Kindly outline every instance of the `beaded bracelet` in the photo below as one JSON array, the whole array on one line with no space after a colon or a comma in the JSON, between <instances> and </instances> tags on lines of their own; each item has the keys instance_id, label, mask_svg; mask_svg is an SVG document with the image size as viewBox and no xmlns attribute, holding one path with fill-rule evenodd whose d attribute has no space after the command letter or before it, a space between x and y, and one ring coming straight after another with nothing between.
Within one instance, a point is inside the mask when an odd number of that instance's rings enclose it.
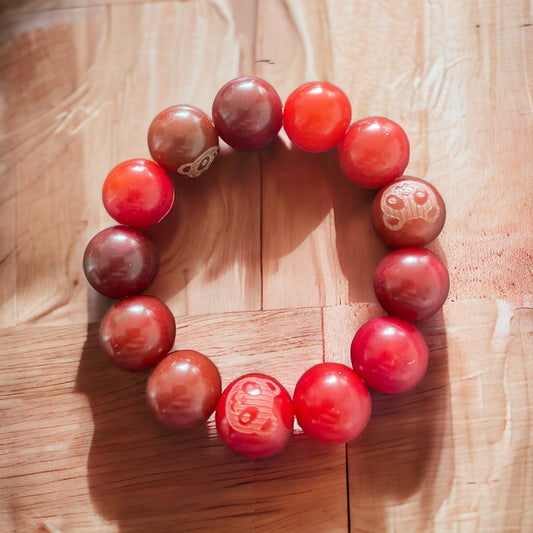
<instances>
[{"instance_id":1,"label":"beaded bracelet","mask_svg":"<svg viewBox=\"0 0 533 533\"><path fill-rule=\"evenodd\" d=\"M146 382L147 405L160 422L178 431L205 423L215 411L216 428L225 445L250 458L270 457L283 449L292 435L295 418L305 434L324 442L345 443L357 437L365 428L371 412L370 388L383 393L401 393L413 389L425 375L429 352L421 332L411 323L432 317L443 305L449 292L449 273L441 261L425 247L439 235L446 218L444 202L435 187L421 179L403 175L409 160L409 141L402 127L385 117L370 117L351 123L351 107L345 92L327 82L305 83L290 94L284 105L275 89L263 79L242 76L229 82L218 91L213 103L212 119L194 106L176 105L162 111L153 119L148 132L148 146L153 160L135 159L122 162L112 169L103 184L102 197L106 210L120 225L104 229L92 238L84 251L83 268L89 284L103 295L118 299L101 319L98 338L103 352L119 367L136 372L154 367ZM275 139L282 126L291 142L305 151L317 153L337 148L342 171L357 186L379 190L372 203L371 214L374 231L392 250L379 262L373 279L376 298L389 316L371 319L357 330L351 345L352 368L342 364L326 362L314 365L299 378L292 397L276 378L263 374L247 374L236 379L222 391L221 375L211 358L192 350L173 351L177 327L171 310L158 298L142 293L155 278L159 265L158 250L143 230L160 222L174 205L173 173L195 179L208 169L219 152L219 137L235 150L258 150Z\"/></svg>"}]
</instances>

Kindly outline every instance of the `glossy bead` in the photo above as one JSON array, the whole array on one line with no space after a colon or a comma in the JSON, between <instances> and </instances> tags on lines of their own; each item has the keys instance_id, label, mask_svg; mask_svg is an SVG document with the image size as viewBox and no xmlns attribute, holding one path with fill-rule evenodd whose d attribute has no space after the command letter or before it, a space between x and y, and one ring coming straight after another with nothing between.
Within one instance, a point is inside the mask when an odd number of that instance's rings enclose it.
<instances>
[{"instance_id":1,"label":"glossy bead","mask_svg":"<svg viewBox=\"0 0 533 533\"><path fill-rule=\"evenodd\" d=\"M420 382L425 374L428 362L428 348L423 336L415 326L404 320L391 317L381 317L369 321L360 328L355 335L351 345L351 359L353 368L367 386L384 393L401 393L410 390Z\"/></svg>"},{"instance_id":2,"label":"glossy bead","mask_svg":"<svg viewBox=\"0 0 533 533\"><path fill-rule=\"evenodd\" d=\"M174 188L172 182L167 174L161 166L151 161L144 159L132 159L120 163L111 170L103 184L102 197L105 208L112 218L121 224L129 225L139 228L147 228L160 222L169 212L174 202Z\"/></svg>"},{"instance_id":3,"label":"glossy bead","mask_svg":"<svg viewBox=\"0 0 533 533\"><path fill-rule=\"evenodd\" d=\"M297 146L304 150L311 152L323 152L331 149L338 145L350 124L351 116L351 105L347 96L343 91L331 83L315 81L307 83L294 90L289 96L286 101L283 114L283 125L289 139Z\"/></svg>"},{"instance_id":4,"label":"glossy bead","mask_svg":"<svg viewBox=\"0 0 533 533\"><path fill-rule=\"evenodd\" d=\"M122 368L135 371L141 371L151 367L160 361L171 349L174 343L176 330L175 319L170 310L162 301L155 297L146 295L136 295L123 298L114 304L107 312L100 323L99 332L99 340L102 350L113 363Z\"/></svg>"},{"instance_id":5,"label":"glossy bead","mask_svg":"<svg viewBox=\"0 0 533 533\"><path fill-rule=\"evenodd\" d=\"M396 122L384 117L368 117L352 124L339 145L339 158L342 170L351 181L364 188L379 188L387 185L403 174L409 161L410 149L408 138L403 129Z\"/></svg>"},{"instance_id":6,"label":"glossy bead","mask_svg":"<svg viewBox=\"0 0 533 533\"><path fill-rule=\"evenodd\" d=\"M187 105L176 105L163 110L153 119L148 132L148 146L153 159L167 171L190 177L197 177L207 170L211 165L218 153L218 136L212 122L208 116L198 108Z\"/></svg>"},{"instance_id":7,"label":"glossy bead","mask_svg":"<svg viewBox=\"0 0 533 533\"><path fill-rule=\"evenodd\" d=\"M191 350L180 350L169 354L154 368L147 382L146 395L148 406L156 418L163 424L175 430L182 430L191 428L206 422L215 409L221 394L221 378L217 367L209 358L198 352Z\"/></svg>"},{"instance_id":8,"label":"glossy bead","mask_svg":"<svg viewBox=\"0 0 533 533\"><path fill-rule=\"evenodd\" d=\"M441 196L434 186L419 178L404 176L394 181L389 185L380 190L374 199L372 206L372 223L377 234L385 243L394 248L422 247L428 244L438 236L444 226L446 215L445 205Z\"/></svg>"},{"instance_id":9,"label":"glossy bead","mask_svg":"<svg viewBox=\"0 0 533 533\"><path fill-rule=\"evenodd\" d=\"M214 100L212 108L212 115L216 130L222 139L229 145L236 149L243 150L253 150L261 148L273 140L281 128L282 120L282 102L276 90L263 79L248 76L234 79L225 84L218 92Z\"/></svg>"},{"instance_id":10,"label":"glossy bead","mask_svg":"<svg viewBox=\"0 0 533 533\"><path fill-rule=\"evenodd\" d=\"M295 388L293 400L296 419L306 434L320 441L339 444L347 442L358 436L366 426L370 417L371 409L371 402L368 390L359 377L350 367L337 363L319 363L306 371L300 378Z\"/></svg>"},{"instance_id":11,"label":"glossy bead","mask_svg":"<svg viewBox=\"0 0 533 533\"><path fill-rule=\"evenodd\" d=\"M410 321L418 321L427 319L437 313L443 305L449 292L449 275L447 269L434 253L424 248L407 248L393 251L383 258L378 265L374 277L374 288L377 299L384 309L392 315Z\"/></svg>"},{"instance_id":12,"label":"glossy bead","mask_svg":"<svg viewBox=\"0 0 533 533\"><path fill-rule=\"evenodd\" d=\"M154 244L140 229L124 226L115 226L103 230L95 235L88 244L85 250L83 258L83 269L88 281L95 290L109 297L118 298L140 293L148 287L155 277L159 264L158 252Z\"/></svg>"},{"instance_id":13,"label":"glossy bead","mask_svg":"<svg viewBox=\"0 0 533 533\"><path fill-rule=\"evenodd\" d=\"M257 373L242 376L233 381L224 391L220 399L216 414L216 424L218 433L225 444L234 451L251 458L260 458L269 457L278 453L285 447L292 433L294 421L294 413L290 395L282 385L273 377Z\"/></svg>"}]
</instances>

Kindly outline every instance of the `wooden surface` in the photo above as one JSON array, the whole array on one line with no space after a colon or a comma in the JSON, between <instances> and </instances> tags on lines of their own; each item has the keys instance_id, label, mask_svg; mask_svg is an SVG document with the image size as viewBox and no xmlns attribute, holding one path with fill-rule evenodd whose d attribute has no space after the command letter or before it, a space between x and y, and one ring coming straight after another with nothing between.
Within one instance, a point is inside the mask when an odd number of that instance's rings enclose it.
<instances>
[{"instance_id":1,"label":"wooden surface","mask_svg":"<svg viewBox=\"0 0 533 533\"><path fill-rule=\"evenodd\" d=\"M0 531L5 532L187 532L191 531L416 532L533 532L533 207L533 22L530 2L517 0L352 1L288 0L137 1L121 0L0 0L0 298L1 351L0 390ZM212 425L178 434L167 431L150 417L142 397L146 376L114 369L97 348L97 322L112 302L89 290L80 266L83 249L92 235L112 223L101 205L100 189L107 172L124 158L147 157L146 132L153 115L170 104L189 103L208 111L221 84L242 73L262 76L274 85L283 99L305 80L326 79L344 88L352 101L354 119L380 113L404 125L413 148L407 172L430 180L443 194L449 211L445 231L431 247L447 263L453 283L442 313L421 326L432 352L427 378L411 393L396 397L373 394L373 418L361 437L347 446L326 446L297 433L284 453L266 461L246 461L224 448ZM194 348L211 356L220 367L224 384L246 371L266 371L281 380L291 392L303 370L321 360L349 362L348 346L358 325L382 313L371 290L372 271L386 250L373 236L368 215L372 193L355 188L342 176L335 152L312 156L293 148L283 135L261 152L237 153L225 147L211 170L198 180L176 182L177 202L169 218L151 233L160 249L163 264L150 292L167 300L177 318L177 348Z\"/></svg>"}]
</instances>

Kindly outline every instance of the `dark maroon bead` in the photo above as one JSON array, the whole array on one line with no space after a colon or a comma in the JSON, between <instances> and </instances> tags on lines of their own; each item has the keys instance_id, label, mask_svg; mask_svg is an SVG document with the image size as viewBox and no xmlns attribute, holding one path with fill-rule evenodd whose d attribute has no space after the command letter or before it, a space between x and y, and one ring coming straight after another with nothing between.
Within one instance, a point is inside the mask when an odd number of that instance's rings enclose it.
<instances>
[{"instance_id":1,"label":"dark maroon bead","mask_svg":"<svg viewBox=\"0 0 533 533\"><path fill-rule=\"evenodd\" d=\"M187 105L176 105L163 110L153 119L148 132L148 146L151 154L155 161L168 172L175 173L191 177L197 177L209 168L218 153L218 136L211 120L204 112L195 107Z\"/></svg>"},{"instance_id":2,"label":"dark maroon bead","mask_svg":"<svg viewBox=\"0 0 533 533\"><path fill-rule=\"evenodd\" d=\"M119 298L139 293L145 289L155 278L159 264L158 252L152 241L140 230L125 226L114 226L103 230L94 236L88 244L85 250L83 260L83 268L88 281L98 292L113 298Z\"/></svg>"},{"instance_id":3,"label":"dark maroon bead","mask_svg":"<svg viewBox=\"0 0 533 533\"><path fill-rule=\"evenodd\" d=\"M240 77L230 81L221 88L214 99L212 111L213 120L218 133L225 142L234 148L242 150L252 150L261 148L273 140L281 128L282 122L282 102L276 90L268 83L260 78L250 77Z\"/></svg>"},{"instance_id":4,"label":"dark maroon bead","mask_svg":"<svg viewBox=\"0 0 533 533\"><path fill-rule=\"evenodd\" d=\"M372 204L372 223L377 234L385 243L394 248L422 247L428 244L438 236L444 226L446 215L445 205L441 196L434 186L421 179L404 175L379 191Z\"/></svg>"},{"instance_id":5,"label":"dark maroon bead","mask_svg":"<svg viewBox=\"0 0 533 533\"><path fill-rule=\"evenodd\" d=\"M377 299L384 309L390 314L409 321L417 321L426 319L434 315L443 306L449 291L449 275L447 269L434 253L424 248L409 248L405 249L394 250L382 259L377 268L374 277L374 288Z\"/></svg>"}]
</instances>

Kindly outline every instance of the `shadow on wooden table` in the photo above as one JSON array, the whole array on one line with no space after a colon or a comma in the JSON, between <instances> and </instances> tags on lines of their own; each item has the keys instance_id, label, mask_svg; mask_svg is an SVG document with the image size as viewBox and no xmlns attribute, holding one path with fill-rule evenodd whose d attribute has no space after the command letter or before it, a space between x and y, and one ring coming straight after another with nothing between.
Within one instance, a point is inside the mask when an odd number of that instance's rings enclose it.
<instances>
[{"instance_id":1,"label":"shadow on wooden table","mask_svg":"<svg viewBox=\"0 0 533 533\"><path fill-rule=\"evenodd\" d=\"M271 309L321 306L339 303L368 302L374 299L371 280L375 266L387 249L375 236L370 223L370 205L374 192L355 187L341 172L336 150L318 154L305 152L277 138L261 151L237 152L225 147L206 175L194 180L175 177L176 201L169 215L156 227L148 232L160 251L161 268L149 291L170 303L175 315L206 313L206 299L210 302L209 313L233 310ZM339 282L339 267L348 283Z\"/></svg>"},{"instance_id":2,"label":"shadow on wooden table","mask_svg":"<svg viewBox=\"0 0 533 533\"><path fill-rule=\"evenodd\" d=\"M144 396L147 373L132 373L114 367L101 352L98 345L98 329L97 324L89 326L78 372L77 389L87 396L93 415L94 427L87 467L88 485L95 512L111 531L139 532L236 531L288 531L307 530L326 531L332 518L339 528L345 531L347 521L344 447L333 448L295 435L281 455L265 460L247 460L228 450L216 435L212 423L185 432L172 432L157 422L146 406Z\"/></svg>"},{"instance_id":3,"label":"shadow on wooden table","mask_svg":"<svg viewBox=\"0 0 533 533\"><path fill-rule=\"evenodd\" d=\"M430 530L432 520L449 492L453 476L453 445L443 440L451 438L451 423L446 343L441 316L427 322L422 328L430 346L431 360L426 378L413 392L398 396L373 395L373 417L363 435L347 447L325 445L296 434L281 455L265 460L249 461L226 449L216 435L212 424L183 432L171 432L156 421L146 406L144 396L147 373L132 373L114 367L98 348L98 324L89 325L79 367L77 389L88 398L94 421L94 426L87 466L88 486L97 516L121 531L181 532L201 530L232 531L327 531L348 529L349 516L353 530L378 531L395 530L389 525L407 516L416 531Z\"/></svg>"},{"instance_id":4,"label":"shadow on wooden table","mask_svg":"<svg viewBox=\"0 0 533 533\"><path fill-rule=\"evenodd\" d=\"M260 305L261 269L260 218L261 188L259 159L258 152L236 152L224 146L211 168L202 176L193 179L172 175L176 193L174 206L165 219L147 232L158 248L161 263L158 275L148 290L168 303L175 315L202 314L238 310L258 309Z\"/></svg>"},{"instance_id":5,"label":"shadow on wooden table","mask_svg":"<svg viewBox=\"0 0 533 533\"><path fill-rule=\"evenodd\" d=\"M388 395L373 393L373 416L367 428L360 438L348 447L348 470L350 474L349 490L352 522L365 531L432 531L435 527L433 520L450 492L454 476L454 454L447 344L443 315L440 311L435 317L418 324L429 346L430 356L427 374L424 379L413 391L400 395Z\"/></svg>"}]
</instances>

